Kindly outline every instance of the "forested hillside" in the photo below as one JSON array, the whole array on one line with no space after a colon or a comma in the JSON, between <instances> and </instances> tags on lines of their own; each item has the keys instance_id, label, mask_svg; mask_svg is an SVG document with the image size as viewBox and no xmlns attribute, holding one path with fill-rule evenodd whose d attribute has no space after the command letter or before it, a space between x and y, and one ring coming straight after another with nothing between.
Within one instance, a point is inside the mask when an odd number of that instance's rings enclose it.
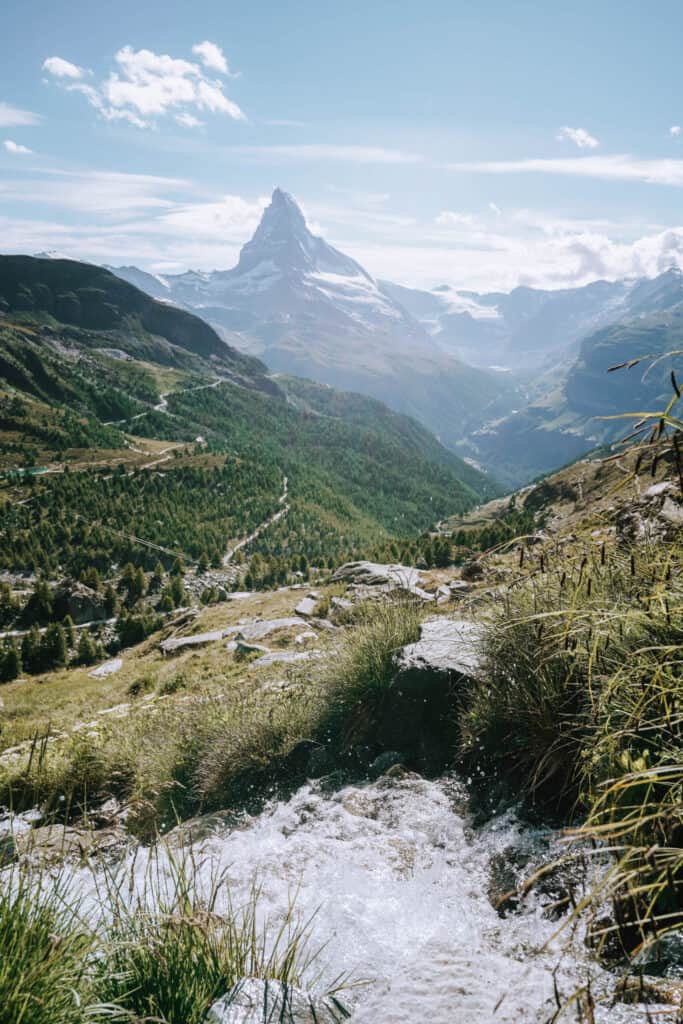
<instances>
[{"instance_id":1,"label":"forested hillside","mask_svg":"<svg viewBox=\"0 0 683 1024\"><path fill-rule=\"evenodd\" d=\"M24 627L62 622L75 601L61 595L66 581L77 580L90 591L78 599L91 619L124 616L115 644L133 642L158 624L158 617L188 600L181 575L190 568L195 593L210 602L226 589L290 581L314 566L321 568L401 538L416 538L443 516L464 511L495 490L491 481L447 450L421 425L371 399L292 378L271 378L259 361L238 354L193 315L155 302L105 271L68 261L6 258L0 259L0 537L0 566L7 582L0 598L2 623ZM43 668L62 655L62 642L44 641L51 650L43 652L35 635L25 651L24 667ZM0 650L0 672L5 660L14 664L15 652Z\"/></svg>"}]
</instances>

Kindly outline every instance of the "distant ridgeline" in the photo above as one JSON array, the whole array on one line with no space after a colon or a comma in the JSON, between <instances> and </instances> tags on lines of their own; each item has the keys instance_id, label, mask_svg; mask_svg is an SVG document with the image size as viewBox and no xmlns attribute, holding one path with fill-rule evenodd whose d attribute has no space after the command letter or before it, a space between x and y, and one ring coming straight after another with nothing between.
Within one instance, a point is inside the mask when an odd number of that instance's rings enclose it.
<instances>
[{"instance_id":1,"label":"distant ridgeline","mask_svg":"<svg viewBox=\"0 0 683 1024\"><path fill-rule=\"evenodd\" d=\"M160 555L139 539L180 554L189 562L201 559L218 566L229 541L246 535L278 508L285 475L289 480L289 514L273 527L278 549L269 553L293 567L302 558L324 564L389 538L416 535L444 516L462 511L496 490L490 480L443 447L424 427L375 400L293 378L271 377L261 361L235 350L194 314L155 300L105 270L73 261L0 256L0 468L4 471L0 568L77 574L92 565L107 574L111 565L129 562L151 569Z\"/></svg>"}]
</instances>

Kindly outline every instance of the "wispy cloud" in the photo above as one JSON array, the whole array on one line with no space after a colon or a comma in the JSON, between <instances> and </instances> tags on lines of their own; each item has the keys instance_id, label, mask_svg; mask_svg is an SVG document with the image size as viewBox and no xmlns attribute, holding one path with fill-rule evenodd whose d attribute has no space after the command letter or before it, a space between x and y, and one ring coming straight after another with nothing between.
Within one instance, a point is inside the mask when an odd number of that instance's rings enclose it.
<instances>
[{"instance_id":1,"label":"wispy cloud","mask_svg":"<svg viewBox=\"0 0 683 1024\"><path fill-rule=\"evenodd\" d=\"M15 107L5 102L0 101L0 127L32 126L39 124L42 120L41 115Z\"/></svg>"},{"instance_id":2,"label":"wispy cloud","mask_svg":"<svg viewBox=\"0 0 683 1024\"><path fill-rule=\"evenodd\" d=\"M450 211L446 210L439 213L435 219L435 223L440 226L458 227L463 226L471 226L474 222L474 217L470 214L454 211Z\"/></svg>"},{"instance_id":3,"label":"wispy cloud","mask_svg":"<svg viewBox=\"0 0 683 1024\"><path fill-rule=\"evenodd\" d=\"M73 63L58 56L54 56L45 59L42 66L43 70L57 78L64 78L74 80L80 80L87 74L86 70Z\"/></svg>"},{"instance_id":4,"label":"wispy cloud","mask_svg":"<svg viewBox=\"0 0 683 1024\"><path fill-rule=\"evenodd\" d=\"M286 119L265 119L262 123L268 126L290 128L302 128L306 127L306 123L300 120Z\"/></svg>"},{"instance_id":5,"label":"wispy cloud","mask_svg":"<svg viewBox=\"0 0 683 1024\"><path fill-rule=\"evenodd\" d=\"M596 149L599 145L599 140L592 135L584 128L578 127L563 126L555 137L559 141L569 141L573 143L580 149Z\"/></svg>"},{"instance_id":6,"label":"wispy cloud","mask_svg":"<svg viewBox=\"0 0 683 1024\"><path fill-rule=\"evenodd\" d=\"M4 177L0 180L0 197L5 203L14 202L53 206L87 216L97 214L109 219L123 216L128 217L147 211L164 210L176 207L179 196L188 194L192 188L186 180L160 176L103 171L71 171L46 167L30 176Z\"/></svg>"},{"instance_id":7,"label":"wispy cloud","mask_svg":"<svg viewBox=\"0 0 683 1024\"><path fill-rule=\"evenodd\" d=\"M235 120L246 120L245 115L239 106L225 94L223 81L206 75L204 68L230 75L227 60L221 49L215 44L206 41L193 48L200 59L200 63L153 52L147 49L134 50L130 45L122 47L114 56L115 69L97 86L84 82L85 70L60 57L49 57L42 66L68 91L82 94L94 109L106 120L122 120L140 128L147 127L157 119L169 115L186 118L180 122L185 128L201 124L196 112L225 115Z\"/></svg>"},{"instance_id":8,"label":"wispy cloud","mask_svg":"<svg viewBox=\"0 0 683 1024\"><path fill-rule=\"evenodd\" d=\"M13 155L29 155L33 153L31 149L12 140L6 139L3 144L6 151Z\"/></svg>"},{"instance_id":9,"label":"wispy cloud","mask_svg":"<svg viewBox=\"0 0 683 1024\"><path fill-rule=\"evenodd\" d=\"M418 154L389 148L355 145L320 144L237 146L228 147L230 153L264 161L291 160L320 161L338 161L362 164L415 164L423 162L423 157Z\"/></svg>"},{"instance_id":10,"label":"wispy cloud","mask_svg":"<svg viewBox=\"0 0 683 1024\"><path fill-rule=\"evenodd\" d=\"M672 125L669 130L670 136L675 137L679 136L681 133L681 125Z\"/></svg>"},{"instance_id":11,"label":"wispy cloud","mask_svg":"<svg viewBox=\"0 0 683 1024\"><path fill-rule=\"evenodd\" d=\"M458 162L442 165L448 170L464 173L504 174L528 173L571 176L612 181L627 181L683 187L683 159L642 159L626 154L564 158L534 158L515 160Z\"/></svg>"}]
</instances>

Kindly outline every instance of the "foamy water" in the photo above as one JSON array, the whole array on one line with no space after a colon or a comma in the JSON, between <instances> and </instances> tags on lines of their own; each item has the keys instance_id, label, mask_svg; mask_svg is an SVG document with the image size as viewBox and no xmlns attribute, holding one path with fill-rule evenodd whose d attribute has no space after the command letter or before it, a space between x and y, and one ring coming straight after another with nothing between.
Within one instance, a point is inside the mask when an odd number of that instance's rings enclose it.
<instances>
[{"instance_id":1,"label":"foamy water","mask_svg":"<svg viewBox=\"0 0 683 1024\"><path fill-rule=\"evenodd\" d=\"M570 937L565 934L548 949L541 949L558 928L533 899L519 912L500 918L487 896L492 858L511 845L532 845L540 840L508 814L482 830L472 830L462 809L459 787L451 780L429 781L410 775L325 795L311 785L301 789L288 801L275 804L237 830L219 825L194 847L198 886L208 886L218 870L225 872L234 905L247 898L255 880L263 887L263 912L276 919L285 912L296 889L298 910L305 918L317 911L313 924L313 945L327 943L323 956L329 979L345 971L371 982L347 996L354 1024L512 1024L543 1024L556 1010L552 971L565 998L590 975L599 1005L595 1020L601 1024L631 1024L645 1020L643 1008L609 1007L609 994L614 979L591 961L580 942L562 952ZM165 853L138 850L125 866L141 891L152 860L164 875ZM73 875L81 892L91 884L86 871Z\"/></svg>"}]
</instances>

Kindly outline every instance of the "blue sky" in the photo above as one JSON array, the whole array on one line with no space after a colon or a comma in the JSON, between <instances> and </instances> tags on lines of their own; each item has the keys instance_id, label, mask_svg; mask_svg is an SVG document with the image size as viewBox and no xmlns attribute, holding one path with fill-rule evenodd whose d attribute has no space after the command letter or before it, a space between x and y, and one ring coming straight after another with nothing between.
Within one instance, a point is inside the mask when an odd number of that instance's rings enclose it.
<instances>
[{"instance_id":1,"label":"blue sky","mask_svg":"<svg viewBox=\"0 0 683 1024\"><path fill-rule=\"evenodd\" d=\"M313 228L361 261L373 274L422 287L448 282L459 287L506 289L520 283L557 287L608 277L651 274L683 259L683 98L679 87L683 5L665 0L648 9L640 0L577 2L450 2L240 3L206 0L174 6L148 1L27 0L2 14L0 55L0 245L5 252L52 250L97 262L133 263L158 272L231 266L256 224L273 186L280 185L299 199Z\"/></svg>"}]
</instances>

